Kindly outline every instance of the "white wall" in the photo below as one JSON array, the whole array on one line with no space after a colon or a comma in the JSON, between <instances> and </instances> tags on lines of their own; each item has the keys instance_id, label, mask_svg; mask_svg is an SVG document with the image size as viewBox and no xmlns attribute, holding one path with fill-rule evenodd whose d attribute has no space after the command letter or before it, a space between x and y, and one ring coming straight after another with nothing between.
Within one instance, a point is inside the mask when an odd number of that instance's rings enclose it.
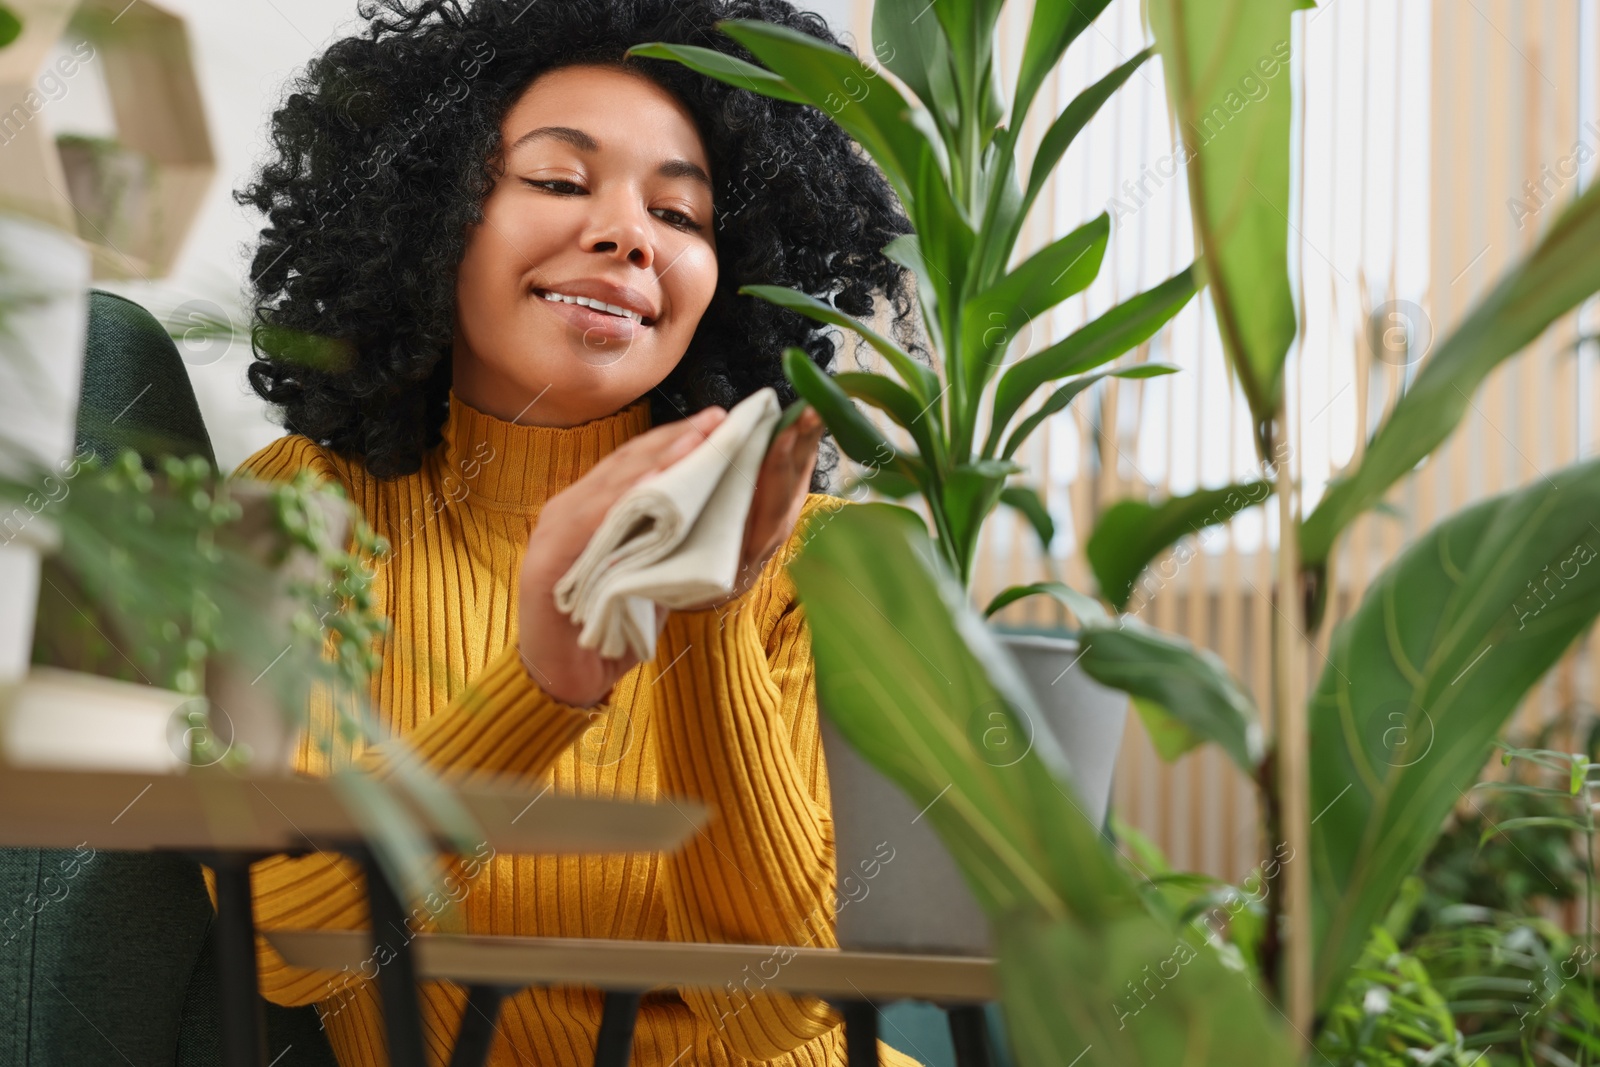
<instances>
[{"instance_id":1,"label":"white wall","mask_svg":"<svg viewBox=\"0 0 1600 1067\"><path fill-rule=\"evenodd\" d=\"M335 38L350 33L359 23L354 0L159 0L162 6L186 18L219 170L171 278L160 281L102 282L96 284L140 302L162 318L190 300L204 300L237 311L249 248L259 225L259 217L233 203L230 195L262 157L268 120L280 97L284 81ZM239 343L224 351L222 346L195 346L186 351L191 377L221 464L228 469L283 431L268 421L265 407L249 389L243 373L250 360L246 344ZM104 84L91 64L75 79L69 92L42 115L54 132L112 133ZM857 0L813 0L808 6L824 15L836 29L850 29Z\"/></svg>"}]
</instances>

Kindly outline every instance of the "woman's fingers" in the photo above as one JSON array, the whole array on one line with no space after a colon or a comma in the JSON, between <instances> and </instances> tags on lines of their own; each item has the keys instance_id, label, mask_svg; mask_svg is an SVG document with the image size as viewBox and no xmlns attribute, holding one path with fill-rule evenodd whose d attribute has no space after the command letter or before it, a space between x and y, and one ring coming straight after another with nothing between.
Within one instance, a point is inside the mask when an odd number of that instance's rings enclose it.
<instances>
[{"instance_id":1,"label":"woman's fingers","mask_svg":"<svg viewBox=\"0 0 1600 1067\"><path fill-rule=\"evenodd\" d=\"M741 573L756 572L789 537L810 487L810 477L815 464L817 446L822 433L821 421L814 411L809 410L775 441L763 464L746 529Z\"/></svg>"}]
</instances>

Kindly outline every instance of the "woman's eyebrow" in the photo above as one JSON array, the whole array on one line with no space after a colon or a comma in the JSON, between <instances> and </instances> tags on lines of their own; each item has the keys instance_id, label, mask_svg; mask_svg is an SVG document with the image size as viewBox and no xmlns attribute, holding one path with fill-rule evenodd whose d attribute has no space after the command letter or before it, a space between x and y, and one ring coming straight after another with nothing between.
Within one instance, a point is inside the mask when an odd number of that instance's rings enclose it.
<instances>
[{"instance_id":1,"label":"woman's eyebrow","mask_svg":"<svg viewBox=\"0 0 1600 1067\"><path fill-rule=\"evenodd\" d=\"M580 151L595 152L601 148L601 143L583 130L561 126L543 126L525 133L509 146L508 155L515 152L524 145L543 137L550 137L567 142ZM702 184L711 189L713 184L704 169L691 161L679 158L666 160L656 169L659 175L669 178L688 178Z\"/></svg>"}]
</instances>

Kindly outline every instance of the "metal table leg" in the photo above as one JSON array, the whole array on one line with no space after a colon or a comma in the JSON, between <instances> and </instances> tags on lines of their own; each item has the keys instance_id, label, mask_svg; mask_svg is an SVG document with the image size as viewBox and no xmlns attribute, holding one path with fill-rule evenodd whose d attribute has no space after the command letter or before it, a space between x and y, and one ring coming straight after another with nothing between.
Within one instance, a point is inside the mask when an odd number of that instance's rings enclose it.
<instances>
[{"instance_id":1,"label":"metal table leg","mask_svg":"<svg viewBox=\"0 0 1600 1067\"><path fill-rule=\"evenodd\" d=\"M390 1064L394 1067L426 1067L415 964L411 949L412 933L406 929L403 905L378 863L372 849L363 847L356 851L366 876L375 959L378 966L377 984L381 1002Z\"/></svg>"},{"instance_id":2,"label":"metal table leg","mask_svg":"<svg viewBox=\"0 0 1600 1067\"><path fill-rule=\"evenodd\" d=\"M985 1010L982 1005L963 1005L946 1008L946 1014L954 1047L956 1067L990 1067L991 1061Z\"/></svg>"},{"instance_id":3,"label":"metal table leg","mask_svg":"<svg viewBox=\"0 0 1600 1067\"><path fill-rule=\"evenodd\" d=\"M516 987L474 984L468 986L468 1000L450 1061L450 1067L483 1067L487 1062L495 1032L496 1022L504 999L516 991Z\"/></svg>"},{"instance_id":4,"label":"metal table leg","mask_svg":"<svg viewBox=\"0 0 1600 1067\"><path fill-rule=\"evenodd\" d=\"M878 1044L878 1013L875 1005L868 1001L842 1001L835 1005L844 1017L847 1052L848 1067L879 1067Z\"/></svg>"},{"instance_id":5,"label":"metal table leg","mask_svg":"<svg viewBox=\"0 0 1600 1067\"><path fill-rule=\"evenodd\" d=\"M631 1046L642 993L635 991L619 991L611 990L604 993L604 1004L595 1053L595 1067L627 1067L631 1054Z\"/></svg>"},{"instance_id":6,"label":"metal table leg","mask_svg":"<svg viewBox=\"0 0 1600 1067\"><path fill-rule=\"evenodd\" d=\"M264 1009L259 991L253 908L249 872L252 856L229 852L206 856L204 860L215 872L218 910L215 927L221 1005L221 1042L223 1061L232 1064L264 1066L267 1062Z\"/></svg>"}]
</instances>

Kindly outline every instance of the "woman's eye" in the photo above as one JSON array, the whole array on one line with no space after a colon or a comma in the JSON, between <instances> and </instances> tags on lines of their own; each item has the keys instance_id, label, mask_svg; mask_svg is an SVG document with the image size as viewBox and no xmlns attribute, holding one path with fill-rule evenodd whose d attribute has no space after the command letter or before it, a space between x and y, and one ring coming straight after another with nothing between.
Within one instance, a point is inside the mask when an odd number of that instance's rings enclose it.
<instances>
[{"instance_id":1,"label":"woman's eye","mask_svg":"<svg viewBox=\"0 0 1600 1067\"><path fill-rule=\"evenodd\" d=\"M582 187L571 181L559 179L546 180L524 179L524 183L532 187L544 189L559 195L571 195L583 192ZM662 212L663 220L676 227L691 231L701 231L703 226L684 214L672 209L656 209Z\"/></svg>"},{"instance_id":2,"label":"woman's eye","mask_svg":"<svg viewBox=\"0 0 1600 1067\"><path fill-rule=\"evenodd\" d=\"M693 231L698 231L704 228L699 223L677 211L670 209L659 209L666 215L676 216L677 222L670 219L664 219L672 225Z\"/></svg>"},{"instance_id":3,"label":"woman's eye","mask_svg":"<svg viewBox=\"0 0 1600 1067\"><path fill-rule=\"evenodd\" d=\"M581 187L571 181L563 180L543 180L523 179L525 183L533 187L544 188L555 186L564 186L568 190L581 191ZM552 192L564 192L564 190L551 189Z\"/></svg>"}]
</instances>

